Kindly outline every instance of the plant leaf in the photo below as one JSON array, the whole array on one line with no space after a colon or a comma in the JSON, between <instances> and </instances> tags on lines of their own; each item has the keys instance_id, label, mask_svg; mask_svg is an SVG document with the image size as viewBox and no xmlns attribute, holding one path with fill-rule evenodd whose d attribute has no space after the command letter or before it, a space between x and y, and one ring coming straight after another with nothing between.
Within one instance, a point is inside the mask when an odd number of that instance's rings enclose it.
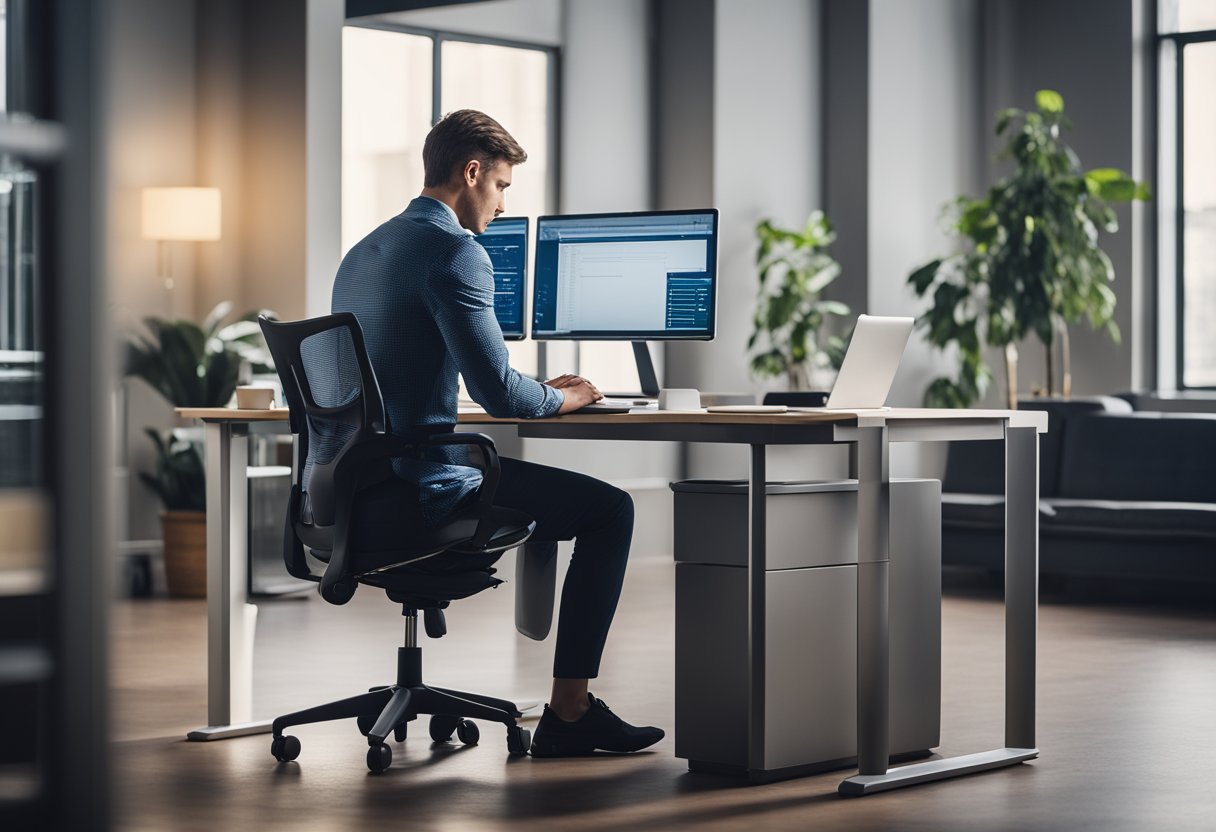
<instances>
[{"instance_id":1,"label":"plant leaf","mask_svg":"<svg viewBox=\"0 0 1216 832\"><path fill-rule=\"evenodd\" d=\"M914 271L909 277L907 282L911 285L918 296L923 296L937 275L939 269L943 262L943 258L937 258Z\"/></svg>"},{"instance_id":2,"label":"plant leaf","mask_svg":"<svg viewBox=\"0 0 1216 832\"><path fill-rule=\"evenodd\" d=\"M1064 109L1064 102L1062 97L1058 92L1048 89L1043 89L1036 92L1035 98L1036 106L1041 112L1056 113L1062 113Z\"/></svg>"}]
</instances>

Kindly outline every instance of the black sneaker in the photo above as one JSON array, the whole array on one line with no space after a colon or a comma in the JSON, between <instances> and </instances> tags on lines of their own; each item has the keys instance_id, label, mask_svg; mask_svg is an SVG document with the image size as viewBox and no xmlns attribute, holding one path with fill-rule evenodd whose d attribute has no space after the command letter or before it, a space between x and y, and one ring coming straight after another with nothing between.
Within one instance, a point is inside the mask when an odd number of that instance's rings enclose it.
<instances>
[{"instance_id":1,"label":"black sneaker","mask_svg":"<svg viewBox=\"0 0 1216 832\"><path fill-rule=\"evenodd\" d=\"M587 755L597 750L622 753L634 752L653 745L666 735L661 728L632 726L613 713L602 700L588 694L590 709L576 722L564 721L546 705L533 737L531 751L532 757L561 757Z\"/></svg>"}]
</instances>

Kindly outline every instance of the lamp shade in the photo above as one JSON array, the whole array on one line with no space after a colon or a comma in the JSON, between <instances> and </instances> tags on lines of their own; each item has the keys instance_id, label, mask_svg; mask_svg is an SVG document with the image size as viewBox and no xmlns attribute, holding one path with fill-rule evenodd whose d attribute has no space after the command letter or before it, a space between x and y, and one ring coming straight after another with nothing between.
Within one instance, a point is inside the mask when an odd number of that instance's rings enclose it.
<instances>
[{"instance_id":1,"label":"lamp shade","mask_svg":"<svg viewBox=\"0 0 1216 832\"><path fill-rule=\"evenodd\" d=\"M168 187L164 188L145 188L142 192L142 236L147 239L158 240L209 241L219 240L221 235L221 197L219 189L198 187Z\"/></svg>"}]
</instances>

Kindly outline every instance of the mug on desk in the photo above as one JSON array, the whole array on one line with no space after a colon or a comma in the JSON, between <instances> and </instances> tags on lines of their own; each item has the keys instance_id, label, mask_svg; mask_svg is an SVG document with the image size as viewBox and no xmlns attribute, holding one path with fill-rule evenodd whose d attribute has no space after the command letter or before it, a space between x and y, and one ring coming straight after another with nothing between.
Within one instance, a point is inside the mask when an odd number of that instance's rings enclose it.
<instances>
[{"instance_id":1,"label":"mug on desk","mask_svg":"<svg viewBox=\"0 0 1216 832\"><path fill-rule=\"evenodd\" d=\"M274 388L269 386L247 385L236 387L236 400L238 409L259 410L271 409L274 405Z\"/></svg>"}]
</instances>

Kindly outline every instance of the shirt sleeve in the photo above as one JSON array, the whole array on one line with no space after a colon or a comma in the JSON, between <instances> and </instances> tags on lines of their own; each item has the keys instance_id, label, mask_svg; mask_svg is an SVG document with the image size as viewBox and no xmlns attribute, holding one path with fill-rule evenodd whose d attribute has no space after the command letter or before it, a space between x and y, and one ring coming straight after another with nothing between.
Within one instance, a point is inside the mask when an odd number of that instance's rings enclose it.
<instances>
[{"instance_id":1,"label":"shirt sleeve","mask_svg":"<svg viewBox=\"0 0 1216 832\"><path fill-rule=\"evenodd\" d=\"M502 333L493 309L494 285L492 265L487 253L471 236L455 243L452 251L430 275L425 298L432 316L472 398L492 416L503 418L543 418L556 414L564 401L563 392L522 375L510 366Z\"/></svg>"}]
</instances>

